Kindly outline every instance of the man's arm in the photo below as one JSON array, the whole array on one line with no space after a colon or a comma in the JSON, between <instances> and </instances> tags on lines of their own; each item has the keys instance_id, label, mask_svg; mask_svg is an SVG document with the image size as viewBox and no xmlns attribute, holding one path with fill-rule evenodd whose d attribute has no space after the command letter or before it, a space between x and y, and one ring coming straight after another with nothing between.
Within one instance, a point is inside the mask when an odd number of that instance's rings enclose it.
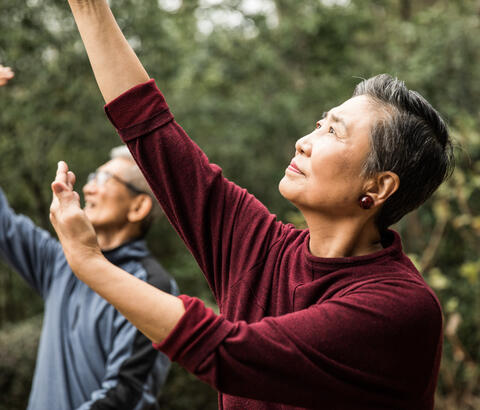
<instances>
[{"instance_id":1,"label":"man's arm","mask_svg":"<svg viewBox=\"0 0 480 410\"><path fill-rule=\"evenodd\" d=\"M58 256L62 251L59 243L46 231L36 226L28 217L16 214L9 206L1 188L0 191L0 257L9 263L25 280L31 286L45 299L52 280L52 275L55 270L54 266Z\"/></svg>"},{"instance_id":2,"label":"man's arm","mask_svg":"<svg viewBox=\"0 0 480 410\"><path fill-rule=\"evenodd\" d=\"M106 102L110 101L132 87L148 80L149 76L122 33L108 5L106 0L68 0L89 58L97 83Z\"/></svg>"},{"instance_id":3,"label":"man's arm","mask_svg":"<svg viewBox=\"0 0 480 410\"><path fill-rule=\"evenodd\" d=\"M57 241L46 231L38 227L28 218L22 215L16 214L10 207L0 187L0 256L4 259L41 295L45 297L51 282L51 276L54 270L53 265L58 254L61 249ZM0 87L4 85L15 76L11 68L0 65Z\"/></svg>"},{"instance_id":4,"label":"man's arm","mask_svg":"<svg viewBox=\"0 0 480 410\"><path fill-rule=\"evenodd\" d=\"M0 257L3 259L21 275L25 281L37 291L41 296L45 298L51 283L57 257L62 251L60 245L47 231L40 228L34 224L32 220L25 216L16 214L9 206L7 201L1 189L0 190Z\"/></svg>"}]
</instances>

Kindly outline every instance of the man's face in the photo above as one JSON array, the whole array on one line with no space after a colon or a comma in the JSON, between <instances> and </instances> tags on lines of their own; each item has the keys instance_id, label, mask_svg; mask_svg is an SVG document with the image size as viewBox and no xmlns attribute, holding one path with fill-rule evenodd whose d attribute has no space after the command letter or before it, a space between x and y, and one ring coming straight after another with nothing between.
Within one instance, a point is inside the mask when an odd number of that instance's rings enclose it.
<instances>
[{"instance_id":1,"label":"man's face","mask_svg":"<svg viewBox=\"0 0 480 410\"><path fill-rule=\"evenodd\" d=\"M370 149L369 137L373 125L378 116L378 112L366 96L359 96L350 99L329 111L328 115L317 123L317 128L307 135L298 140L295 146L296 152L279 185L279 189L282 195L293 203L302 211L312 212L347 217L358 210L358 199L363 193L365 180L362 176L363 166Z\"/></svg>"},{"instance_id":2,"label":"man's face","mask_svg":"<svg viewBox=\"0 0 480 410\"><path fill-rule=\"evenodd\" d=\"M83 188L85 203L84 211L96 230L101 229L113 231L120 229L128 223L127 215L132 201L134 197L129 189L120 180L128 182L126 175L130 167L132 167L132 162L126 159L121 158L117 158L107 162L98 168L97 172L104 174L88 182Z\"/></svg>"}]
</instances>

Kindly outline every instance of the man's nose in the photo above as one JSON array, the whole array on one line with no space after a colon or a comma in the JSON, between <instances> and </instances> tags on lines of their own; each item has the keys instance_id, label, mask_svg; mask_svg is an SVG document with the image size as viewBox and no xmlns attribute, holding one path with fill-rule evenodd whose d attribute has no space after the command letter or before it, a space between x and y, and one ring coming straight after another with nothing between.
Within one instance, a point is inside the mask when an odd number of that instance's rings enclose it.
<instances>
[{"instance_id":1,"label":"man's nose","mask_svg":"<svg viewBox=\"0 0 480 410\"><path fill-rule=\"evenodd\" d=\"M94 179L89 181L83 186L83 188L82 189L84 194L91 194L96 192L97 188L98 188L95 180Z\"/></svg>"}]
</instances>

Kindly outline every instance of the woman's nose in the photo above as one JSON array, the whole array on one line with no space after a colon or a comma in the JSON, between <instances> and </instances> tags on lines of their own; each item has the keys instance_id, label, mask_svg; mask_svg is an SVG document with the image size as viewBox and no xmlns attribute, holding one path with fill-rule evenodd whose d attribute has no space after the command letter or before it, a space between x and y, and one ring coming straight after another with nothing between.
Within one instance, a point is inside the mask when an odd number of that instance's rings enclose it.
<instances>
[{"instance_id":1,"label":"woman's nose","mask_svg":"<svg viewBox=\"0 0 480 410\"><path fill-rule=\"evenodd\" d=\"M311 144L309 136L311 135L307 135L297 140L295 147L296 151L302 154L309 156L311 152Z\"/></svg>"}]
</instances>

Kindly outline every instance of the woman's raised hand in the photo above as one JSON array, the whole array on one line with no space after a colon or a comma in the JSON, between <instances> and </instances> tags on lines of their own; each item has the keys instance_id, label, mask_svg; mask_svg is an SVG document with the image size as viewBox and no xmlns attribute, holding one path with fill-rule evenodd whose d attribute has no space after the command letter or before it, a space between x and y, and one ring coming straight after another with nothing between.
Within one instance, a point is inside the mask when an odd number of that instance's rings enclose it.
<instances>
[{"instance_id":1,"label":"woman's raised hand","mask_svg":"<svg viewBox=\"0 0 480 410\"><path fill-rule=\"evenodd\" d=\"M78 274L81 267L86 265L90 259L101 255L101 253L93 226L87 218L80 206L79 194L73 190L75 182L75 176L73 172L69 171L68 166L65 162L59 161L57 170L56 177L51 186L53 193L53 198L50 209L50 219L64 250L65 255L73 271Z\"/></svg>"}]
</instances>

